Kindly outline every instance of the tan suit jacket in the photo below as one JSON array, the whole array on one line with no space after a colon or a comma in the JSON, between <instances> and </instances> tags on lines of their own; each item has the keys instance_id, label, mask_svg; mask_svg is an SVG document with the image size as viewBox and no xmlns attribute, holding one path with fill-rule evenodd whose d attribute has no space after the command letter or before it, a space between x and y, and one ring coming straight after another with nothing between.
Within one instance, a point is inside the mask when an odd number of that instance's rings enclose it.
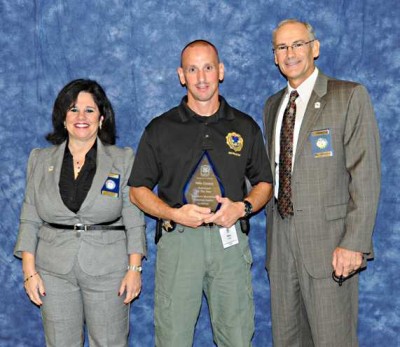
<instances>
[{"instance_id":1,"label":"tan suit jacket","mask_svg":"<svg viewBox=\"0 0 400 347\"><path fill-rule=\"evenodd\" d=\"M335 248L339 246L350 250L363 252L369 258L373 257L372 237L380 190L380 152L379 135L372 105L366 89L360 84L332 79L319 72L317 79L306 110L299 134L292 175L292 197L294 208L294 224L304 265L311 276L318 278L332 276L332 254ZM286 88L267 99L264 112L264 120L267 150L270 160L272 172L275 180L275 128L279 108L286 92ZM273 198L267 206L267 268L280 269L276 254L280 251L274 243L274 235L279 232L275 225L273 211L276 206ZM332 156L316 157L311 144L316 140L315 131L329 129L333 152Z\"/></svg>"}]
</instances>

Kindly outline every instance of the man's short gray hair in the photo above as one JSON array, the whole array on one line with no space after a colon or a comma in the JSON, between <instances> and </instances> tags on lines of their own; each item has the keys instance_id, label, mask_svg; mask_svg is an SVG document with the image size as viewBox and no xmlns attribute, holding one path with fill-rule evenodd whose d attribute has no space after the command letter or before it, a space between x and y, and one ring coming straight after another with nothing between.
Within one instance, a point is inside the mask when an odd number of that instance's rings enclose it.
<instances>
[{"instance_id":1,"label":"man's short gray hair","mask_svg":"<svg viewBox=\"0 0 400 347\"><path fill-rule=\"evenodd\" d=\"M281 21L273 31L272 38L273 39L272 43L275 44L276 31L286 24L293 23L298 23L304 25L307 30L309 34L309 40L313 40L316 39L316 35L315 34L314 29L311 24L307 23L309 22L305 22L295 19L286 19L282 21Z\"/></svg>"}]
</instances>

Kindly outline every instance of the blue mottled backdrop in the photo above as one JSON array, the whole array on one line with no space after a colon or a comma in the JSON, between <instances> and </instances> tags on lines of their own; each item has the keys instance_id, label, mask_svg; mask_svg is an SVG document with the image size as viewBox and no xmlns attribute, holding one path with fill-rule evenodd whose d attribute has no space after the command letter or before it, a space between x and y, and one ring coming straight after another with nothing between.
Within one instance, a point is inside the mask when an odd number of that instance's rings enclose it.
<instances>
[{"instance_id":1,"label":"blue mottled backdrop","mask_svg":"<svg viewBox=\"0 0 400 347\"><path fill-rule=\"evenodd\" d=\"M119 139L118 144L136 147L144 127L151 119L178 103L186 90L180 86L176 73L180 51L187 42L197 38L205 38L215 43L225 64L226 78L220 89L232 105L250 114L260 123L265 98L284 86L285 82L274 65L271 49L271 30L281 20L288 17L296 17L312 22L321 41L321 55L317 63L326 74L363 83L371 93L381 133L383 180L379 211L374 238L377 258L361 276L360 313L359 333L361 346L399 346L400 318L399 251L400 247L399 218L399 160L400 34L399 25L400 3L396 0L377 1L373 0L246 0L169 0L99 0L93 1L71 0L0 0L0 207L0 346L44 346L39 309L30 303L23 289L20 262L12 254L17 232L20 207L23 199L27 158L32 148L46 146L44 136L50 129L51 108L57 93L68 81L80 77L96 79L104 86L116 110ZM265 217L262 213L252 220L251 243L254 256L253 279L256 307L256 330L253 342L255 347L272 346L269 304L269 285L264 267L265 251ZM144 266L142 296L131 306L131 325L130 346L154 346L153 305L155 250L153 242L154 222L148 220L149 257ZM195 346L212 346L212 337L205 301L196 328Z\"/></svg>"}]
</instances>

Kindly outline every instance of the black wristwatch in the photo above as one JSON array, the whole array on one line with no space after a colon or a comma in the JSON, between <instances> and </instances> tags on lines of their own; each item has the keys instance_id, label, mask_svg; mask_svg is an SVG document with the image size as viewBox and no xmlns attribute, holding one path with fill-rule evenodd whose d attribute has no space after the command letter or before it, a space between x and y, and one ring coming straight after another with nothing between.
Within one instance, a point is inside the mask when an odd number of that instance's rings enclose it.
<instances>
[{"instance_id":1,"label":"black wristwatch","mask_svg":"<svg viewBox=\"0 0 400 347\"><path fill-rule=\"evenodd\" d=\"M251 203L247 200L243 200L244 205L245 209L245 213L244 218L247 218L251 213L252 215L253 209L253 207Z\"/></svg>"}]
</instances>

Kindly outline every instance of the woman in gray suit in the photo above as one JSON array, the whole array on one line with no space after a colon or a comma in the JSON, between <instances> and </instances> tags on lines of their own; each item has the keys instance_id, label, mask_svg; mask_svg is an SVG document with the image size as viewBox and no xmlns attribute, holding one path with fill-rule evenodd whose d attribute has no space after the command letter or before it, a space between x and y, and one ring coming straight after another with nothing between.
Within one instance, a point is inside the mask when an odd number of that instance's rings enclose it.
<instances>
[{"instance_id":1,"label":"woman in gray suit","mask_svg":"<svg viewBox=\"0 0 400 347\"><path fill-rule=\"evenodd\" d=\"M112 106L101 86L96 81L80 79L69 83L60 92L55 102L52 116L53 130L46 138L55 146L43 149L35 149L31 152L28 165L26 193L21 213L18 239L15 249L15 255L21 258L26 292L32 302L41 307L42 316L47 346L83 346L83 327L86 323L90 346L127 346L129 327L129 303L140 294L141 286L141 259L146 254L144 217L142 212L130 202L127 184L134 158L132 149L115 147L115 121Z\"/></svg>"}]
</instances>

